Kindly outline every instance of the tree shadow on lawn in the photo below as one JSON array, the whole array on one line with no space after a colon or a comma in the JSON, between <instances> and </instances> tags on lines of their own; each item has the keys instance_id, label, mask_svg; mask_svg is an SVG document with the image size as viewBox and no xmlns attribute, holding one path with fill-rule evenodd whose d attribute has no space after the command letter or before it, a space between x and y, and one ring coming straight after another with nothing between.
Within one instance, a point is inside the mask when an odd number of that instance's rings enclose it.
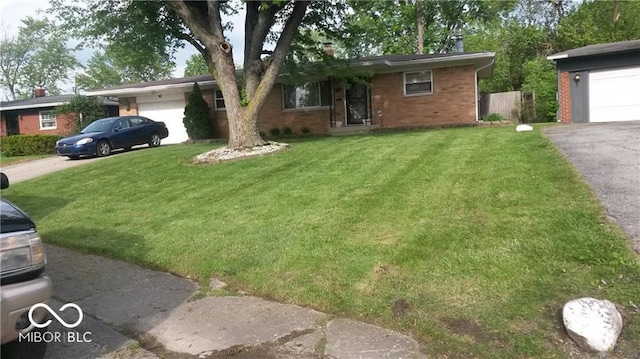
<instances>
[{"instance_id":1,"label":"tree shadow on lawn","mask_svg":"<svg viewBox=\"0 0 640 359\"><path fill-rule=\"evenodd\" d=\"M38 220L43 218L60 210L76 199L59 197L47 197L23 195L3 195L3 197L7 199L26 212L37 224Z\"/></svg>"}]
</instances>

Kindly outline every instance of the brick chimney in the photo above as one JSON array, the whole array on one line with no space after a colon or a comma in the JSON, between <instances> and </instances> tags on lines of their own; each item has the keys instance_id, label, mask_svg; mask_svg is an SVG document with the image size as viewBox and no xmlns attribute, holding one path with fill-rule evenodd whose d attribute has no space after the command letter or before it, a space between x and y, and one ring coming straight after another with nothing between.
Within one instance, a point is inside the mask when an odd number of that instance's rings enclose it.
<instances>
[{"instance_id":1,"label":"brick chimney","mask_svg":"<svg viewBox=\"0 0 640 359\"><path fill-rule=\"evenodd\" d=\"M42 97L46 96L45 90L42 86L38 85L34 88L33 95L35 97Z\"/></svg>"},{"instance_id":2,"label":"brick chimney","mask_svg":"<svg viewBox=\"0 0 640 359\"><path fill-rule=\"evenodd\" d=\"M323 50L327 56L334 56L333 42L325 42L321 44L323 45Z\"/></svg>"}]
</instances>

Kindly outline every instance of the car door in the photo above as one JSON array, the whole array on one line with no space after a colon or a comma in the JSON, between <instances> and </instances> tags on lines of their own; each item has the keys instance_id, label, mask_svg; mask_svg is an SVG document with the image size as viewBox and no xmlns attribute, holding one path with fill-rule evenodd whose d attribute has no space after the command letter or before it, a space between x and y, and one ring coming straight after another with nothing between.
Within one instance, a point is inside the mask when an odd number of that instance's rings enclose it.
<instances>
[{"instance_id":1,"label":"car door","mask_svg":"<svg viewBox=\"0 0 640 359\"><path fill-rule=\"evenodd\" d=\"M115 123L113 131L111 138L111 142L114 148L127 148L135 145L135 140L134 136L135 134L131 127L128 118L122 118Z\"/></svg>"},{"instance_id":2,"label":"car door","mask_svg":"<svg viewBox=\"0 0 640 359\"><path fill-rule=\"evenodd\" d=\"M134 133L133 135L135 139L135 145L147 144L149 136L148 126L149 126L146 119L141 117L134 117L129 119L130 121L131 129Z\"/></svg>"}]
</instances>

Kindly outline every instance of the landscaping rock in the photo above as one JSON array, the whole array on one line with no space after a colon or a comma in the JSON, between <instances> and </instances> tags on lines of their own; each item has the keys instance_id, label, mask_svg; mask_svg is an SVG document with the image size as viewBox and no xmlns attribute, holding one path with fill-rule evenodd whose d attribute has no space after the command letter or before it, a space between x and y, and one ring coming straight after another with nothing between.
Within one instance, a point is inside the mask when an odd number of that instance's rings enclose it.
<instances>
[{"instance_id":1,"label":"landscaping rock","mask_svg":"<svg viewBox=\"0 0 640 359\"><path fill-rule=\"evenodd\" d=\"M212 278L210 282L210 286L211 290L220 290L226 287L227 285L226 283L216 278Z\"/></svg>"},{"instance_id":2,"label":"landscaping rock","mask_svg":"<svg viewBox=\"0 0 640 359\"><path fill-rule=\"evenodd\" d=\"M516 127L516 131L518 132L529 131L533 131L533 127L529 125L527 125L521 124Z\"/></svg>"},{"instance_id":3,"label":"landscaping rock","mask_svg":"<svg viewBox=\"0 0 640 359\"><path fill-rule=\"evenodd\" d=\"M573 300L565 304L563 308L563 321L568 335L581 347L585 349L600 352L610 351L614 348L623 326L622 319L614 304L607 300L600 300L587 297Z\"/></svg>"},{"instance_id":4,"label":"landscaping rock","mask_svg":"<svg viewBox=\"0 0 640 359\"><path fill-rule=\"evenodd\" d=\"M216 149L199 155L194 158L194 163L199 164L205 164L221 162L242 158L249 158L262 156L277 152L284 150L290 146L289 144L274 142L272 141L262 146L258 146L251 148L229 148L225 147Z\"/></svg>"}]
</instances>

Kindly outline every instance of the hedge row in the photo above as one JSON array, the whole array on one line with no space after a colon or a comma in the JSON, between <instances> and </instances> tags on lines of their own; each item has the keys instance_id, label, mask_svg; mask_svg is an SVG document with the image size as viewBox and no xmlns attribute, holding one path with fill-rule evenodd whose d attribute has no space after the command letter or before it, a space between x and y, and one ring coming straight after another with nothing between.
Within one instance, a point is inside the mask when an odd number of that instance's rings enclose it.
<instances>
[{"instance_id":1,"label":"hedge row","mask_svg":"<svg viewBox=\"0 0 640 359\"><path fill-rule=\"evenodd\" d=\"M3 155L8 157L17 156L42 155L47 154L54 154L56 141L62 138L62 136L50 135L15 135L11 136L3 136L1 139L0 149Z\"/></svg>"}]
</instances>

